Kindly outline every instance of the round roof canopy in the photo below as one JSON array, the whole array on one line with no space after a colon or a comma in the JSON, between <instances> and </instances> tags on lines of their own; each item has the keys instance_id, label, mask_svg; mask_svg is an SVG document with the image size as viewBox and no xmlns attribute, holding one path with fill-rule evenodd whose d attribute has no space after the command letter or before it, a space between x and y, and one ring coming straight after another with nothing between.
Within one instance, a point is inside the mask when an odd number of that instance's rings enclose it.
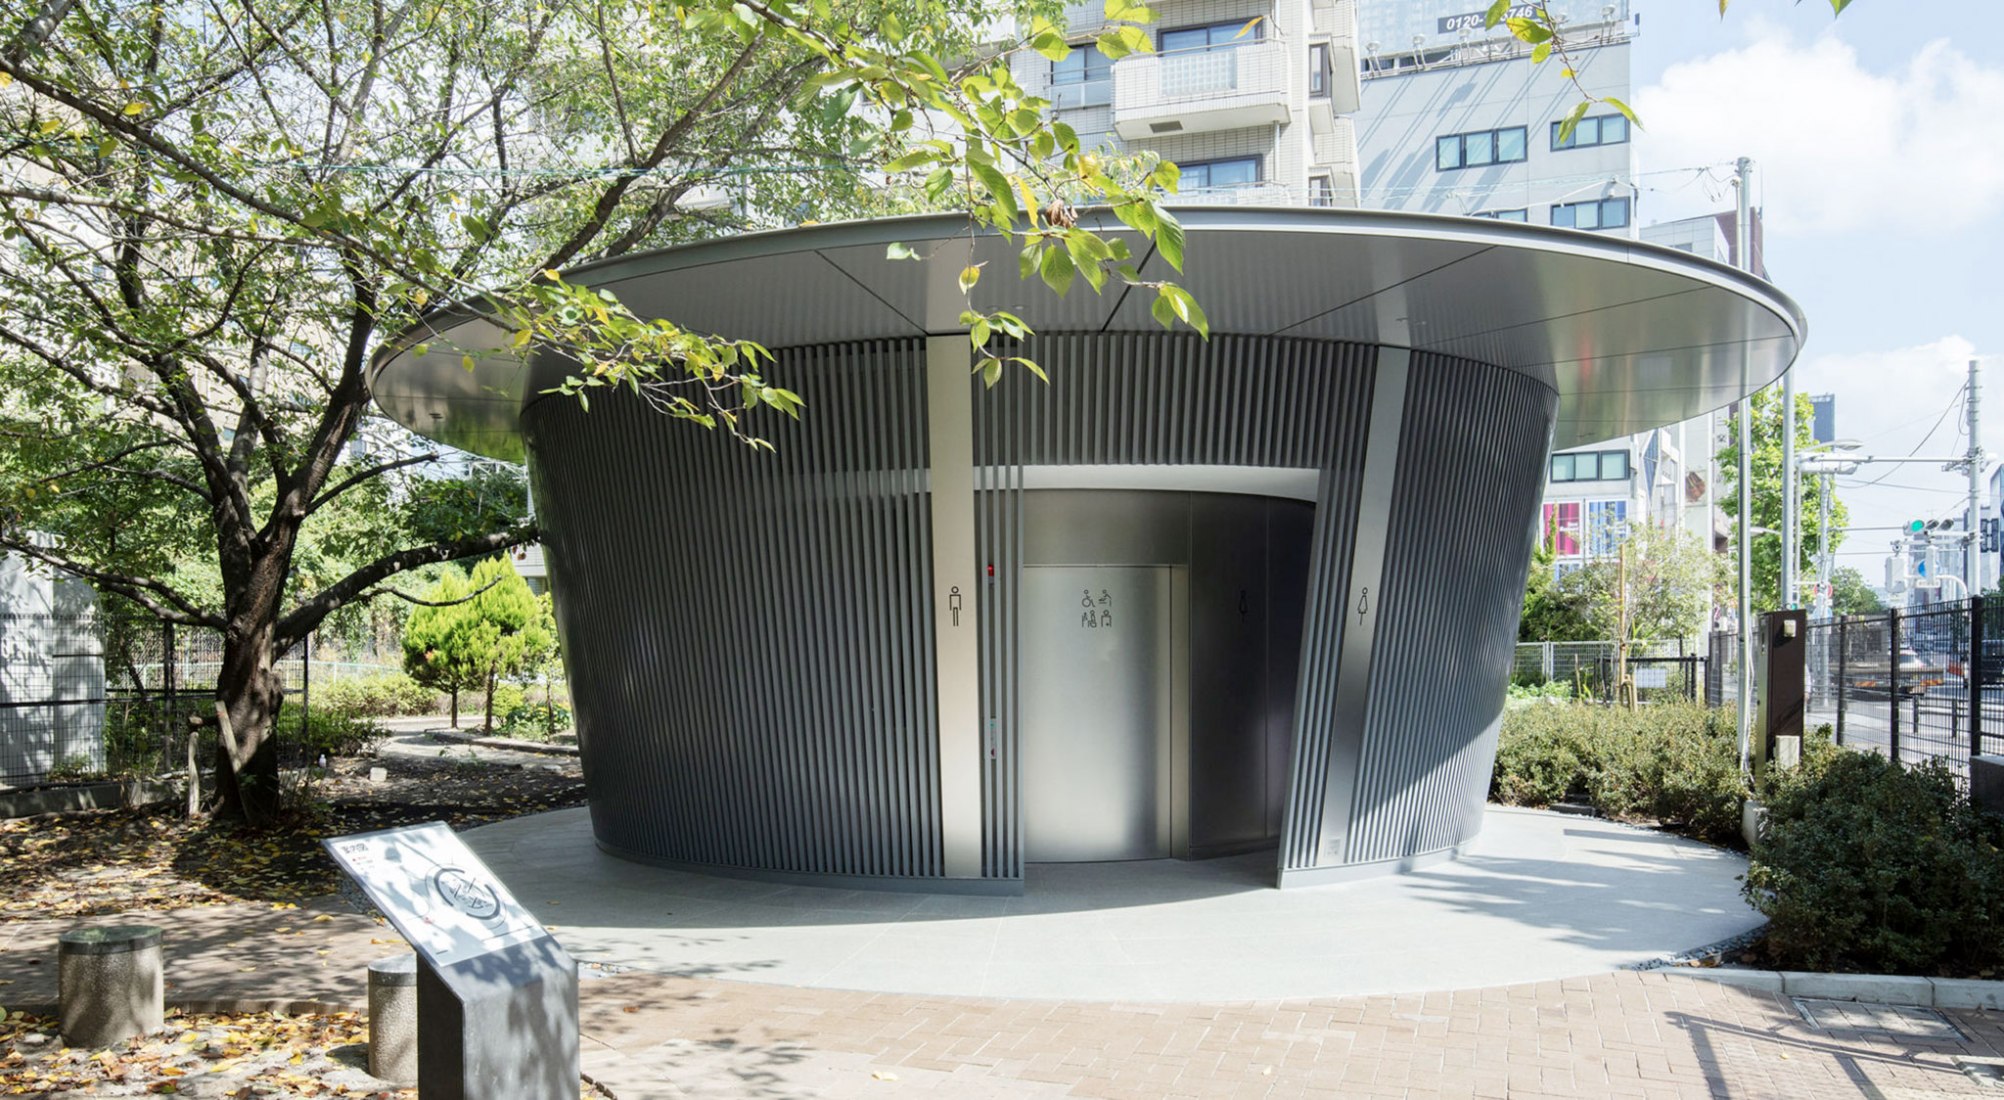
<instances>
[{"instance_id":1,"label":"round roof canopy","mask_svg":"<svg viewBox=\"0 0 2004 1100\"><path fill-rule=\"evenodd\" d=\"M1403 347L1490 363L1542 378L1561 395L1554 447L1574 447L1669 424L1723 407L1777 379L1799 353L1807 327L1798 305L1763 280L1678 250L1584 232L1491 220L1355 210L1198 207L1175 210L1187 233L1185 270L1180 276L1152 249L1136 249L1144 279L1173 279L1196 295L1214 334L1326 339ZM969 261L991 265L973 294L977 308L1016 311L1039 333L1161 331L1148 312L1153 293L1112 283L1097 296L1081 280L1061 299L1036 280L1015 280L1017 248L993 234L971 233L964 216L939 215L823 225L719 239L586 265L565 273L572 282L612 290L634 313L773 348L963 332L957 274ZM426 437L491 457L520 461L519 409L562 380L565 363L524 361L500 350L507 335L463 308L447 307L396 338L373 366L372 393L387 414ZM887 244L906 243L928 262L887 259ZM462 349L481 349L471 372L462 366ZM1107 217L1102 232L1125 232Z\"/></svg>"}]
</instances>

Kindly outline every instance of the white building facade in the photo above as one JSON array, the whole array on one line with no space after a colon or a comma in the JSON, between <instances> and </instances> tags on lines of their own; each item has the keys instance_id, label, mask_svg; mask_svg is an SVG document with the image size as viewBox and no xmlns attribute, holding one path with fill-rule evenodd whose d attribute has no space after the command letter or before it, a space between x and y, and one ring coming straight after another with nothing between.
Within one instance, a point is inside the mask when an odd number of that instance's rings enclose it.
<instances>
[{"instance_id":1,"label":"white building facade","mask_svg":"<svg viewBox=\"0 0 2004 1100\"><path fill-rule=\"evenodd\" d=\"M1561 136L1561 123L1585 96L1629 100L1632 25L1626 0L1611 4L1562 1L1548 5L1563 31L1568 59L1533 65L1527 48L1502 25L1485 30L1483 5L1464 0L1364 0L1359 13L1359 38L1364 42L1362 100L1357 122L1362 206L1371 208L1525 221L1633 237L1638 218L1632 127L1616 108L1596 101L1571 135ZM1578 82L1564 74L1569 61Z\"/></svg>"},{"instance_id":2,"label":"white building facade","mask_svg":"<svg viewBox=\"0 0 2004 1100\"><path fill-rule=\"evenodd\" d=\"M1354 0L1170 0L1152 5L1157 19L1148 29L1154 50L1111 61L1091 44L1105 24L1102 5L1095 1L1066 7L1065 23L1074 51L1058 63L1026 50L1010 61L1018 84L1053 101L1055 118L1078 132L1082 146L1123 152L1150 151L1176 163L1182 171L1181 201L1197 203L1352 206L1357 189L1355 135L1350 117L1360 102Z\"/></svg>"}]
</instances>

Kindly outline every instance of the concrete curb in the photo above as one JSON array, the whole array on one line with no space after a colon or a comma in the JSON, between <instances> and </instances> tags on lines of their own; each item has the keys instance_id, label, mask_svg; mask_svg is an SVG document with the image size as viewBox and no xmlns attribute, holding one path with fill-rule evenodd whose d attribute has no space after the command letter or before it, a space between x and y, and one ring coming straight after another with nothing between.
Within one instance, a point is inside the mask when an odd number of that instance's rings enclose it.
<instances>
[{"instance_id":1,"label":"concrete curb","mask_svg":"<svg viewBox=\"0 0 2004 1100\"><path fill-rule=\"evenodd\" d=\"M2004 981L1808 972L1786 972L1724 968L1671 967L1655 971L1665 975L1705 980L1775 995L1952 1009L2004 1010Z\"/></svg>"},{"instance_id":2,"label":"concrete curb","mask_svg":"<svg viewBox=\"0 0 2004 1100\"><path fill-rule=\"evenodd\" d=\"M507 751L556 756L576 757L579 751L575 745L564 745L491 737L485 737L448 730L426 730L418 732L437 740Z\"/></svg>"},{"instance_id":3,"label":"concrete curb","mask_svg":"<svg viewBox=\"0 0 2004 1100\"><path fill-rule=\"evenodd\" d=\"M366 1014L366 1004L262 997L212 997L178 998L169 997L165 1001L165 1008L191 1014L246 1014L269 1013L283 1015L351 1012ZM56 1017L60 1006L54 1002L28 1002L5 1005L8 1012L21 1011L30 1015Z\"/></svg>"},{"instance_id":4,"label":"concrete curb","mask_svg":"<svg viewBox=\"0 0 2004 1100\"><path fill-rule=\"evenodd\" d=\"M129 778L78 784L17 789L0 792L0 819L12 819L93 809L132 808L182 798L185 787L176 780L145 778Z\"/></svg>"}]
</instances>

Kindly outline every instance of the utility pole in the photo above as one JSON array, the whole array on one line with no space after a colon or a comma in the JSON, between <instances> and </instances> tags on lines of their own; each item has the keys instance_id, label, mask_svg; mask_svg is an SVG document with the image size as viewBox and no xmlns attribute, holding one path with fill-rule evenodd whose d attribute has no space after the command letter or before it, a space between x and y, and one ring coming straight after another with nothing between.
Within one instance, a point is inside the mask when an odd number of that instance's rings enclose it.
<instances>
[{"instance_id":1,"label":"utility pole","mask_svg":"<svg viewBox=\"0 0 2004 1100\"><path fill-rule=\"evenodd\" d=\"M1782 457L1783 491L1781 532L1780 597L1782 610L1791 610L1799 607L1798 580L1799 543L1798 508L1798 488L1800 479L1795 463L1796 422L1795 383L1792 365L1783 373L1783 428Z\"/></svg>"},{"instance_id":2,"label":"utility pole","mask_svg":"<svg viewBox=\"0 0 2004 1100\"><path fill-rule=\"evenodd\" d=\"M1984 453L1981 446L1979 413L1980 375L1979 360L1972 358L1968 363L1966 410L1968 438L1967 464L1968 494L1967 543L1965 549L1965 579L1968 592L1972 596L1982 592L1980 541L1981 518L1980 511L1981 476L1984 464Z\"/></svg>"},{"instance_id":3,"label":"utility pole","mask_svg":"<svg viewBox=\"0 0 2004 1100\"><path fill-rule=\"evenodd\" d=\"M1741 773L1749 771L1749 742L1753 712L1752 686L1753 634L1750 594L1751 572L1751 512L1750 469L1752 394L1740 401L1737 438L1738 552L1738 584L1739 670L1737 690L1738 704L1738 754ZM1736 257L1742 270L1753 273L1750 222L1750 188L1752 177L1752 160L1741 156L1736 162ZM1749 351L1742 345L1742 378L1747 377Z\"/></svg>"}]
</instances>

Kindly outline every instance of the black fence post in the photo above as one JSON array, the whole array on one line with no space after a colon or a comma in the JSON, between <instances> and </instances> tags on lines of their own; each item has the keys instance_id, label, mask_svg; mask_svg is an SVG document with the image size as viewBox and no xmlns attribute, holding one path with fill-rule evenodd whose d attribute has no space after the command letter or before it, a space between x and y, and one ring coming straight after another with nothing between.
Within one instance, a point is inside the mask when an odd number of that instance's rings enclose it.
<instances>
[{"instance_id":1,"label":"black fence post","mask_svg":"<svg viewBox=\"0 0 2004 1100\"><path fill-rule=\"evenodd\" d=\"M1845 741L1845 722L1848 681L1848 618L1840 616L1837 620L1837 671L1835 680L1836 714L1834 738L1836 744L1842 746Z\"/></svg>"},{"instance_id":2,"label":"black fence post","mask_svg":"<svg viewBox=\"0 0 2004 1100\"><path fill-rule=\"evenodd\" d=\"M163 713L159 735L164 750L173 746L174 734L185 731L179 719L175 681L175 634L173 622L163 622L161 648Z\"/></svg>"},{"instance_id":3,"label":"black fence post","mask_svg":"<svg viewBox=\"0 0 2004 1100\"><path fill-rule=\"evenodd\" d=\"M1982 755L1983 745L1982 719L1985 683L1984 656L1985 598L1979 595L1969 599L1968 650L1965 677L1969 705L1970 771L1974 771L1976 758Z\"/></svg>"},{"instance_id":4,"label":"black fence post","mask_svg":"<svg viewBox=\"0 0 2004 1100\"><path fill-rule=\"evenodd\" d=\"M1899 741L1900 735L1900 719L1899 708L1901 692L1900 679L1900 613L1895 609L1888 612L1889 668L1888 674L1889 758L1896 762L1900 761Z\"/></svg>"}]
</instances>

